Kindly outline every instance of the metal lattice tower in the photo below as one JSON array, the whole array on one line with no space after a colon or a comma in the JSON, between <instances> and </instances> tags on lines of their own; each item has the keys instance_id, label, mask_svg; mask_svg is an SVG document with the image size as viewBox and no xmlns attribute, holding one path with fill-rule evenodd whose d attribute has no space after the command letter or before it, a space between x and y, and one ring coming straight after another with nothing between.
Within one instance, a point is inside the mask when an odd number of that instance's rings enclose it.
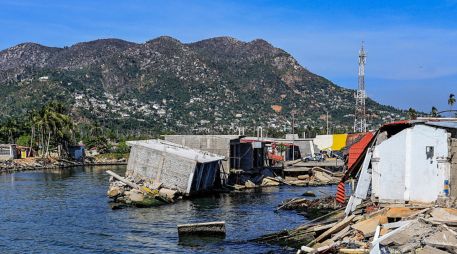
<instances>
[{"instance_id":1,"label":"metal lattice tower","mask_svg":"<svg viewBox=\"0 0 457 254\"><path fill-rule=\"evenodd\" d=\"M367 97L365 89L365 74L366 54L364 48L363 41L361 48L359 52L358 73L358 89L355 95L356 105L355 110L354 131L355 133L366 132L367 128L366 113L366 109L365 102Z\"/></svg>"}]
</instances>

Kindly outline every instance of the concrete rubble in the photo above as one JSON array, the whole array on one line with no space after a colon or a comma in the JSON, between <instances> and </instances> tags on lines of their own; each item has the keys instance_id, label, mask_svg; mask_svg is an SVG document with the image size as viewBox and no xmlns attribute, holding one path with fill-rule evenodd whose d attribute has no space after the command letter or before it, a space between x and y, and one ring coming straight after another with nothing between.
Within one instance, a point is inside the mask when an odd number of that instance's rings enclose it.
<instances>
[{"instance_id":1,"label":"concrete rubble","mask_svg":"<svg viewBox=\"0 0 457 254\"><path fill-rule=\"evenodd\" d=\"M335 202L334 197L329 196L322 198L317 199L299 198L294 198L283 201L278 207L277 210L294 210L308 218L313 219L325 214L329 213L342 208L343 206L342 204ZM315 193L305 192L308 197Z\"/></svg>"},{"instance_id":2,"label":"concrete rubble","mask_svg":"<svg viewBox=\"0 0 457 254\"><path fill-rule=\"evenodd\" d=\"M352 215L346 216L341 208L298 228L264 236L255 240L261 242L285 245L298 248L297 253L369 253L373 254L382 253L457 253L457 209L451 208L445 208L429 205L391 205L384 207L377 206L370 202L364 202Z\"/></svg>"},{"instance_id":3,"label":"concrete rubble","mask_svg":"<svg viewBox=\"0 0 457 254\"><path fill-rule=\"evenodd\" d=\"M320 168L310 169L307 175L299 175L295 177L287 176L283 178L279 176L272 176L274 175L271 170L270 173L264 171L269 171L267 169L263 171L264 174L255 174L247 176L242 176L240 180L239 179L240 184L232 185L235 190L249 189L251 188L266 187L284 185L297 186L301 187L306 186L317 186L337 184L340 178L333 176L331 172L322 171Z\"/></svg>"},{"instance_id":4,"label":"concrete rubble","mask_svg":"<svg viewBox=\"0 0 457 254\"><path fill-rule=\"evenodd\" d=\"M107 192L108 197L112 199L112 208L115 209L125 206L130 206L145 207L156 206L169 203L173 203L177 200L182 198L183 195L177 191L162 187L162 185L158 185L141 179L130 176L124 178L110 171L106 172L111 175L109 188Z\"/></svg>"}]
</instances>

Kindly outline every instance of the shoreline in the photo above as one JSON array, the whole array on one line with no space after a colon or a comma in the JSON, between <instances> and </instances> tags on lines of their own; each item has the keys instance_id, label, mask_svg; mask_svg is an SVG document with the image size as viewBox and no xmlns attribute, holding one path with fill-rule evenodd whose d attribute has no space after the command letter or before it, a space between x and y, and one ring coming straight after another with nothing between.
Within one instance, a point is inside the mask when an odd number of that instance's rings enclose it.
<instances>
[{"instance_id":1,"label":"shoreline","mask_svg":"<svg viewBox=\"0 0 457 254\"><path fill-rule=\"evenodd\" d=\"M60 161L49 163L42 165L20 165L18 164L9 166L7 165L1 165L7 163L8 161L3 161L5 162L0 162L0 169L0 174L8 174L17 172L28 171L32 171L48 169L60 169L76 167L83 166L98 166L123 165L127 165L127 161L115 161L93 162L86 163L67 161ZM13 164L15 164L14 161L9 161ZM36 162L35 164L40 164Z\"/></svg>"}]
</instances>

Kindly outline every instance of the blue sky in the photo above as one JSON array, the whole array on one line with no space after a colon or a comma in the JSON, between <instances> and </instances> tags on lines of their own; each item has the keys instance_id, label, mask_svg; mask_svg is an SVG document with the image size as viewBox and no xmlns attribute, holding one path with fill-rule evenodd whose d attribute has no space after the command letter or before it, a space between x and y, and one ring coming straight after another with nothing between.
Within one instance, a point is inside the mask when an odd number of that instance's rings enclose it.
<instances>
[{"instance_id":1,"label":"blue sky","mask_svg":"<svg viewBox=\"0 0 457 254\"><path fill-rule=\"evenodd\" d=\"M22 42L35 42L50 46L68 46L77 42L105 38L119 38L140 43L162 35L172 36L184 42L191 42L215 36L230 36L246 41L261 38L289 52L306 68L329 79L339 85L350 88L357 88L357 55L360 44L364 39L368 55L366 73L367 95L380 102L402 108L412 107L427 112L433 105L441 109L448 109L447 100L449 93L457 93L457 0L353 1L346 0L318 1L302 0L262 1L170 0L166 1L144 0L108 0L104 1L90 0L67 1L59 0L0 0L0 49L4 49Z\"/></svg>"}]
</instances>

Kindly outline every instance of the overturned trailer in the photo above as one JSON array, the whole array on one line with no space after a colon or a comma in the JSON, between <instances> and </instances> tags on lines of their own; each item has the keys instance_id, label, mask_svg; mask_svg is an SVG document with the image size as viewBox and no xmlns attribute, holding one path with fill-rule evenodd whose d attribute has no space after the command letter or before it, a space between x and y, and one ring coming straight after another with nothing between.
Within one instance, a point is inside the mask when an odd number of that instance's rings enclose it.
<instances>
[{"instance_id":1,"label":"overturned trailer","mask_svg":"<svg viewBox=\"0 0 457 254\"><path fill-rule=\"evenodd\" d=\"M142 141L130 141L126 143L131 147L131 151L128 162L126 176L131 176L151 182L156 186L162 185L163 187L176 190L185 195L190 195L198 193L210 191L221 186L221 176L220 165L224 157L211 153L189 148L181 145L161 140L144 140Z\"/></svg>"}]
</instances>

